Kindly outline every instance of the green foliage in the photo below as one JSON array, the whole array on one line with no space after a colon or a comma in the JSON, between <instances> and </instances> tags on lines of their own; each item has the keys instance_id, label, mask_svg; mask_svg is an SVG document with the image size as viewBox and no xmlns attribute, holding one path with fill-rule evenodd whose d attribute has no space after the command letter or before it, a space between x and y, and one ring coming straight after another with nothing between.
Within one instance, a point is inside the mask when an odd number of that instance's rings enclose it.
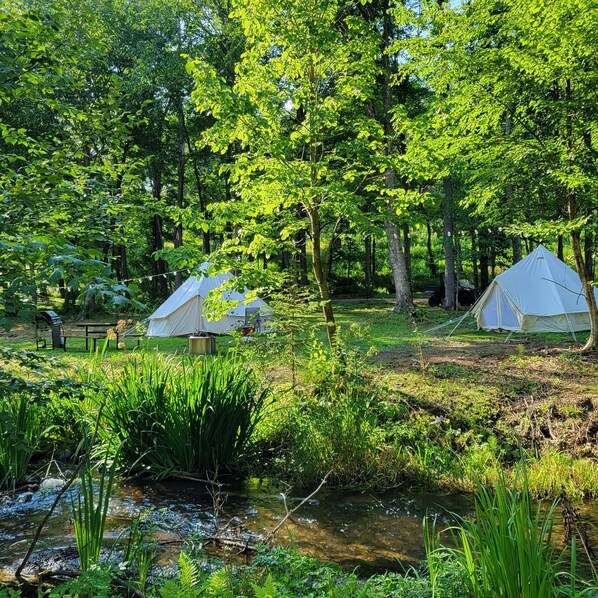
<instances>
[{"instance_id":1,"label":"green foliage","mask_svg":"<svg viewBox=\"0 0 598 598\"><path fill-rule=\"evenodd\" d=\"M83 572L77 577L51 589L48 594L52 598L112 598L119 595L115 587L114 581L116 577L116 569L108 567L93 567L88 570Z\"/></svg>"},{"instance_id":2,"label":"green foliage","mask_svg":"<svg viewBox=\"0 0 598 598\"><path fill-rule=\"evenodd\" d=\"M157 354L145 355L125 364L122 371L113 374L114 379L107 385L108 403L102 415L106 424L105 437L108 442L115 439L122 444L121 461L131 472L156 478L180 475L204 475L207 471L216 472L223 467L235 468L251 449L251 436L269 399L269 392L263 388L251 370L240 361L217 357L201 359L192 358L182 359L175 357L165 358Z\"/></svg>"},{"instance_id":3,"label":"green foliage","mask_svg":"<svg viewBox=\"0 0 598 598\"><path fill-rule=\"evenodd\" d=\"M178 565L179 563L178 579L172 579L166 580L159 590L161 598L198 598L204 595L200 587L201 575L197 566L185 552L180 552Z\"/></svg>"},{"instance_id":4,"label":"green foliage","mask_svg":"<svg viewBox=\"0 0 598 598\"><path fill-rule=\"evenodd\" d=\"M100 466L100 475L96 486L93 469L89 463L84 464L80 472L80 483L76 497L71 494L71 503L76 543L79 556L81 570L85 572L98 563L104 539L104 532L109 504L114 479L116 462L109 464L105 459Z\"/></svg>"},{"instance_id":5,"label":"green foliage","mask_svg":"<svg viewBox=\"0 0 598 598\"><path fill-rule=\"evenodd\" d=\"M38 405L23 396L22 398L4 400L0 404L0 488L13 488L25 478L28 465L33 455L38 448L42 431L42 413Z\"/></svg>"},{"instance_id":6,"label":"green foliage","mask_svg":"<svg viewBox=\"0 0 598 598\"><path fill-rule=\"evenodd\" d=\"M145 590L150 569L154 561L156 554L156 545L150 538L155 529L152 520L144 515L137 515L133 520L129 528L123 551L123 564L128 568L133 570L137 577L136 581L130 580L142 593Z\"/></svg>"},{"instance_id":7,"label":"green foliage","mask_svg":"<svg viewBox=\"0 0 598 598\"><path fill-rule=\"evenodd\" d=\"M99 387L98 381L92 377L80 376L69 372L69 367L60 359L48 357L38 352L30 351L20 351L5 347L0 347L0 381L3 385L5 403L3 407L7 409L21 400L28 400L30 404L29 410L31 418L35 412L43 416L44 431L36 443L42 453L57 448L61 450L74 450L82 437L81 422L87 419L86 411L82 404L85 397L93 394ZM14 445L22 446L21 442Z\"/></svg>"},{"instance_id":8,"label":"green foliage","mask_svg":"<svg viewBox=\"0 0 598 598\"><path fill-rule=\"evenodd\" d=\"M432 549L429 558L435 559L435 553L442 550L467 572L467 582L473 596L484 598L490 595L504 597L517 596L535 598L551 598L559 593L559 574L563 561L563 554L556 551L552 538L553 518L556 502L547 509L540 504L533 504L524 469L520 469L511 489L503 478L491 491L479 484L476 496L475 520L461 519L455 535L458 548L450 549L435 547L433 542L427 545Z\"/></svg>"},{"instance_id":9,"label":"green foliage","mask_svg":"<svg viewBox=\"0 0 598 598\"><path fill-rule=\"evenodd\" d=\"M390 468L378 470L380 434L376 427L377 419L373 398L363 394L364 390L358 387L324 394L317 399L309 399L298 403L289 418L289 442L288 453L284 454L284 476L306 485L315 483L331 470L331 482L340 485L359 485L368 480L368 484L385 486L391 481L384 479L386 474L390 473Z\"/></svg>"}]
</instances>

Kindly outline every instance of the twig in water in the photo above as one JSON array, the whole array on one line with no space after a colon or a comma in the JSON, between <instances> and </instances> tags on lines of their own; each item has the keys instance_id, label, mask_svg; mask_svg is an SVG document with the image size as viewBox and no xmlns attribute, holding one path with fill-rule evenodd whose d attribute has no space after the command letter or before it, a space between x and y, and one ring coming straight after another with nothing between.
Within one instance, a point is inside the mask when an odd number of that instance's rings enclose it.
<instances>
[{"instance_id":1,"label":"twig in water","mask_svg":"<svg viewBox=\"0 0 598 598\"><path fill-rule=\"evenodd\" d=\"M262 540L263 543L269 543L277 532L294 513L314 496L318 493L325 484L332 471L331 469L324 477L316 489L308 496L301 500L301 501L297 506L290 510L288 508L286 501L286 493L282 494L285 507L286 513L282 520L277 524L275 528L268 533Z\"/></svg>"},{"instance_id":2,"label":"twig in water","mask_svg":"<svg viewBox=\"0 0 598 598\"><path fill-rule=\"evenodd\" d=\"M70 477L58 492L52 504L44 517L38 526L35 534L30 544L27 552L20 564L15 571L15 578L22 581L22 572L29 560L45 526L56 508L60 500L77 478L81 469L88 459L95 442L99 426L100 419L102 411L107 401L105 400L99 407L92 436L87 452L81 458Z\"/></svg>"}]
</instances>

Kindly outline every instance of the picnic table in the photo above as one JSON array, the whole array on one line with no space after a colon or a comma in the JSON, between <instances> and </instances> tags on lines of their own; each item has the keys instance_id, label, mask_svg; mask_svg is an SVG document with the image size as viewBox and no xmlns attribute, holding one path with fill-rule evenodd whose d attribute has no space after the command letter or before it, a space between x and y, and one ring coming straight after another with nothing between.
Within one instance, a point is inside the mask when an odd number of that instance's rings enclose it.
<instances>
[{"instance_id":1,"label":"picnic table","mask_svg":"<svg viewBox=\"0 0 598 598\"><path fill-rule=\"evenodd\" d=\"M106 338L109 330L111 330L116 335L116 345L118 349L119 334L116 328L117 324L116 322L79 322L74 325L81 328L85 328L85 349L89 351L89 341L93 340L93 349L96 350L97 339L101 339Z\"/></svg>"}]
</instances>

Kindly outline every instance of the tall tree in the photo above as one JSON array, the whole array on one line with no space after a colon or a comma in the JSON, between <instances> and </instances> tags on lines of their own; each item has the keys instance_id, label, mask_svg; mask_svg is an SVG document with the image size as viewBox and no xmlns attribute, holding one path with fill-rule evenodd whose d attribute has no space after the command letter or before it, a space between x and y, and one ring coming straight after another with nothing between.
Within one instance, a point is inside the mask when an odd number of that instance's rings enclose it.
<instances>
[{"instance_id":1,"label":"tall tree","mask_svg":"<svg viewBox=\"0 0 598 598\"><path fill-rule=\"evenodd\" d=\"M598 50L597 15L590 0L565 0L556 3L539 0L522 3L512 0L476 0L459 4L433 5L425 15L435 26L412 47L413 60L421 67L419 72L437 92L445 120L443 143L447 152L458 153L469 160L472 186L469 201L487 210L501 211L505 217L502 227L512 233L539 237L569 232L575 261L589 308L592 329L584 350L598 349L598 314L582 246L583 235L595 213L598 184L596 130L598 111L594 96L598 81L595 57ZM511 185L510 202L505 202L505 190ZM508 133L503 125L508 116L511 122Z\"/></svg>"},{"instance_id":2,"label":"tall tree","mask_svg":"<svg viewBox=\"0 0 598 598\"><path fill-rule=\"evenodd\" d=\"M200 110L210 110L216 121L209 141L220 151L234 145L240 150L231 169L231 177L240 201L236 209L238 235L245 241L250 252L272 251L283 240L292 239L303 226L309 231L313 272L318 288L330 344L334 345L336 327L323 254L323 227L329 218L341 216L349 221L361 215L352 184L361 176L359 158L370 147L367 132L369 123L361 108L372 92L375 70L376 43L359 17L350 15L343 3L336 0L309 0L299 4L292 1L251 0L234 3L233 16L241 21L249 45L237 68L237 77L231 88L208 65L196 61L190 65L197 82L195 97ZM272 229L272 214L280 216L278 226ZM295 214L304 214L304 221L298 221Z\"/></svg>"}]
</instances>

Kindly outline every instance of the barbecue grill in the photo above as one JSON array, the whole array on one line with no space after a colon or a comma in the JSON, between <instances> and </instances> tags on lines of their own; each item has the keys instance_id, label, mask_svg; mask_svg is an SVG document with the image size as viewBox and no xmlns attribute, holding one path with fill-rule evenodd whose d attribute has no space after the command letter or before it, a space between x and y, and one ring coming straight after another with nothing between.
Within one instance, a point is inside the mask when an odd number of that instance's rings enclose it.
<instances>
[{"instance_id":1,"label":"barbecue grill","mask_svg":"<svg viewBox=\"0 0 598 598\"><path fill-rule=\"evenodd\" d=\"M39 311L35 319L36 331L36 348L38 349L47 347L47 342L46 335L50 333L52 344L52 349L65 349L63 329L63 322L59 315L53 311Z\"/></svg>"}]
</instances>

